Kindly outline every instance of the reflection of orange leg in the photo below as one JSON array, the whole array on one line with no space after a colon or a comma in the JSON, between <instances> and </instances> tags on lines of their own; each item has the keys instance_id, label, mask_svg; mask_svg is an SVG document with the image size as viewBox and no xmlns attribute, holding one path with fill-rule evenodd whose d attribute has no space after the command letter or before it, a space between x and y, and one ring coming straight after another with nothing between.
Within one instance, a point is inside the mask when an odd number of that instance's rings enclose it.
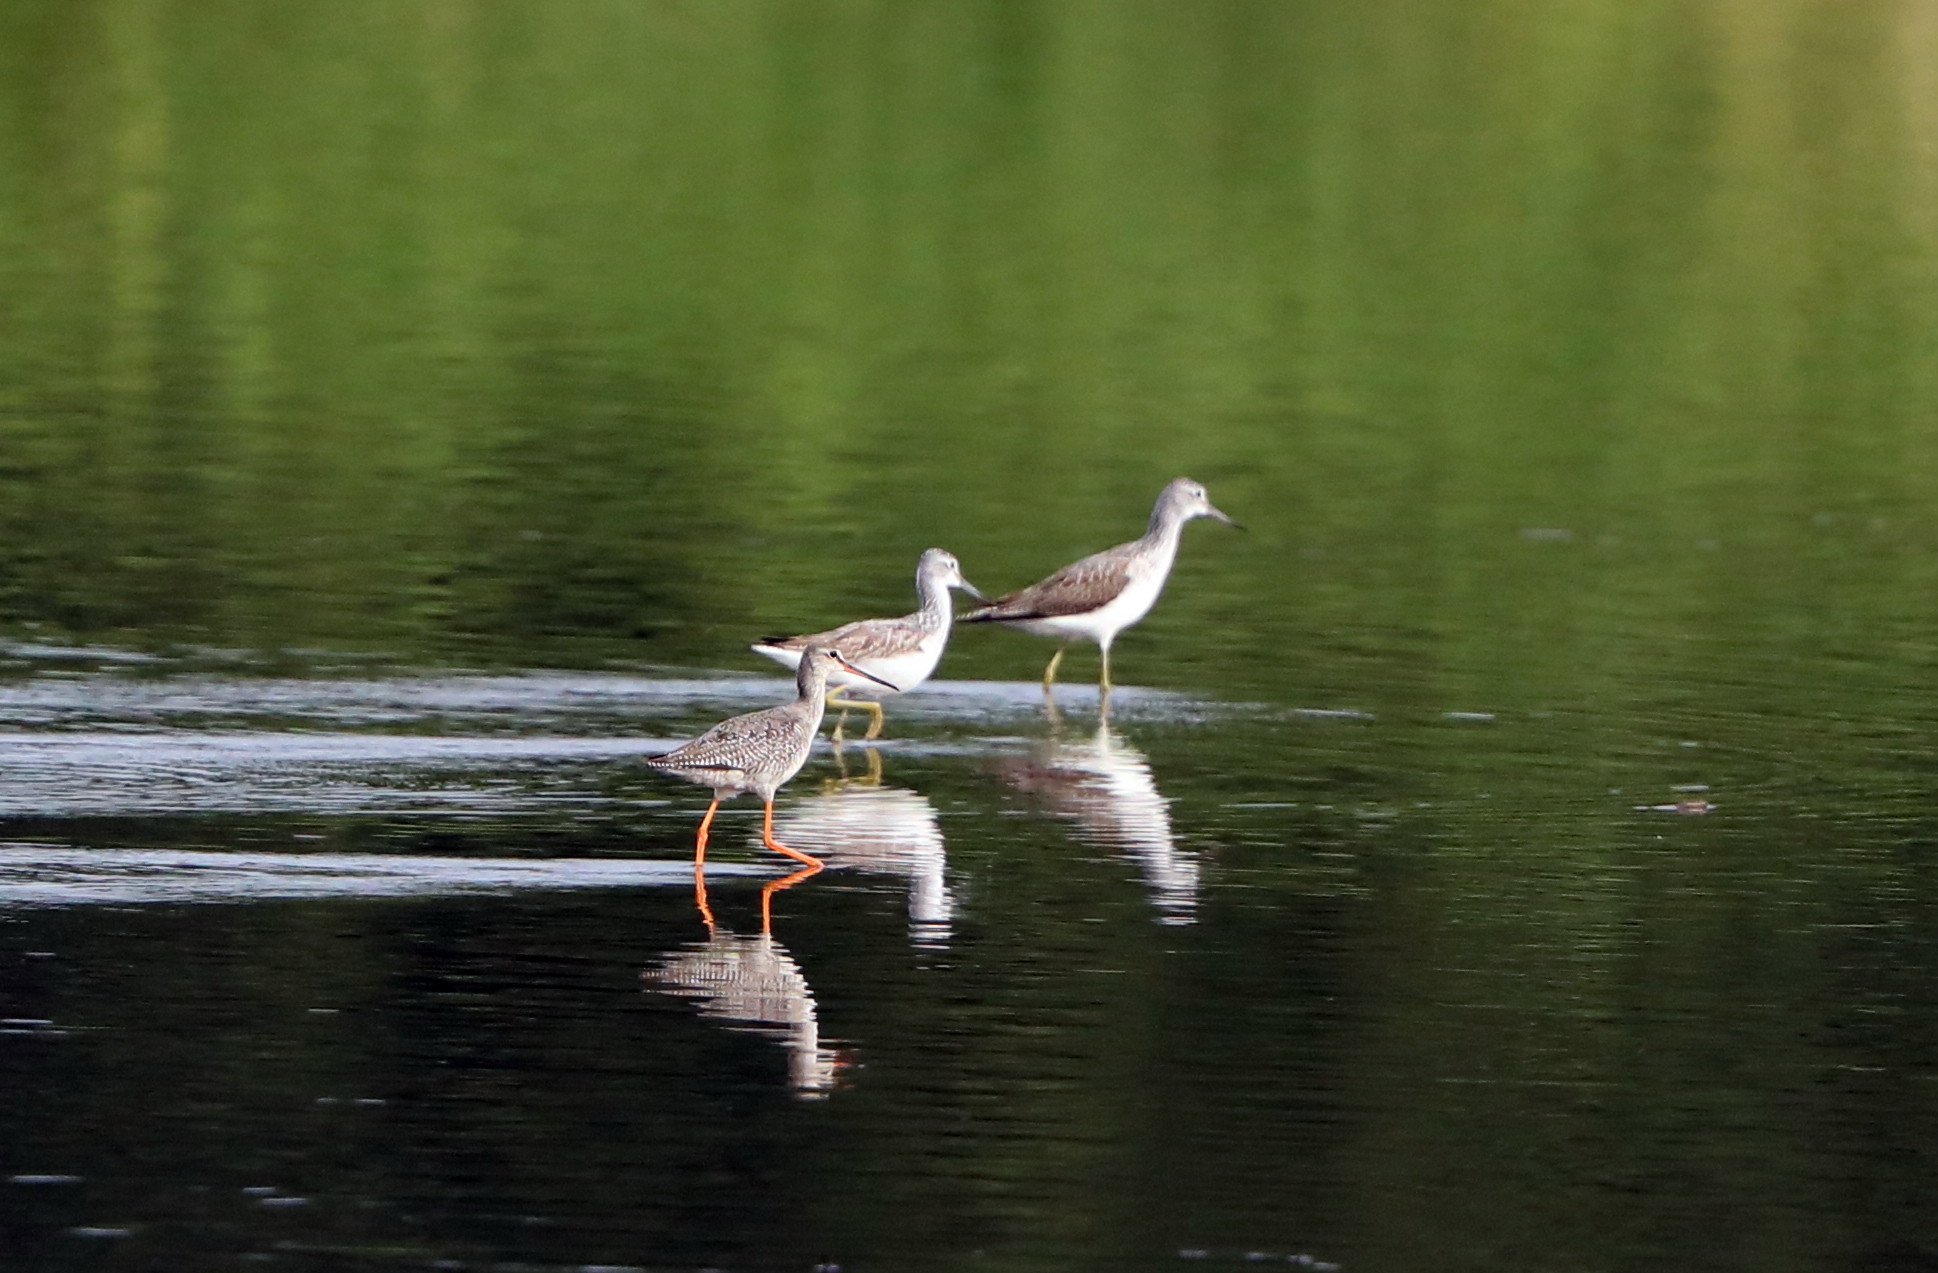
<instances>
[{"instance_id":1,"label":"reflection of orange leg","mask_svg":"<svg viewBox=\"0 0 1938 1273\"><path fill-rule=\"evenodd\" d=\"M715 929L715 921L709 905L703 865L696 861L694 869L695 899L698 910L710 933Z\"/></svg>"},{"instance_id":2,"label":"reflection of orange leg","mask_svg":"<svg viewBox=\"0 0 1938 1273\"><path fill-rule=\"evenodd\" d=\"M793 858L817 869L825 865L820 859L789 847L774 839L772 831L773 803L770 798L765 805L762 838L765 845L771 849Z\"/></svg>"},{"instance_id":3,"label":"reflection of orange leg","mask_svg":"<svg viewBox=\"0 0 1938 1273\"><path fill-rule=\"evenodd\" d=\"M762 934L771 933L771 904L773 894L790 887L803 880L818 873L824 868L817 863L801 869L783 878L771 881L763 887L761 899Z\"/></svg>"},{"instance_id":4,"label":"reflection of orange leg","mask_svg":"<svg viewBox=\"0 0 1938 1273\"><path fill-rule=\"evenodd\" d=\"M704 863L706 846L708 842L710 826L721 800L717 796L709 805L698 830L696 841L695 858L696 869Z\"/></svg>"}]
</instances>

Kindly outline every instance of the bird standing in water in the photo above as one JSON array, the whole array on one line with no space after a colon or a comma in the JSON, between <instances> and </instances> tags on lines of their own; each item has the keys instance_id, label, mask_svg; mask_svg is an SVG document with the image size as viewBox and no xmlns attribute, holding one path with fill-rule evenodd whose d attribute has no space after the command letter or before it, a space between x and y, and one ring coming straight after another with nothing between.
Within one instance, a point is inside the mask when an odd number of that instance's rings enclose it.
<instances>
[{"instance_id":1,"label":"bird standing in water","mask_svg":"<svg viewBox=\"0 0 1938 1273\"><path fill-rule=\"evenodd\" d=\"M890 693L911 691L933 673L948 641L953 617L948 590L956 587L983 601L987 598L965 579L955 556L939 548L929 548L920 557L915 579L922 608L904 617L859 620L825 632L789 637L769 637L751 647L755 652L791 667L797 667L805 650L814 644L841 650L869 681L894 683ZM844 718L848 707L860 707L873 717L864 738L875 739L885 724L880 691L871 689L857 677L838 671L831 675L829 705L841 709ZM839 741L843 734L838 720L833 737Z\"/></svg>"},{"instance_id":2,"label":"bird standing in water","mask_svg":"<svg viewBox=\"0 0 1938 1273\"><path fill-rule=\"evenodd\" d=\"M673 751L646 758L649 766L713 789L713 796L696 835L695 868L703 864L710 826L720 803L745 791L759 795L764 803L762 842L769 848L818 869L822 861L778 842L772 834L774 794L805 765L824 714L827 681L839 669L894 690L896 686L853 665L840 652L817 645L807 648L796 671L797 697L793 702L729 718Z\"/></svg>"},{"instance_id":3,"label":"bird standing in water","mask_svg":"<svg viewBox=\"0 0 1938 1273\"><path fill-rule=\"evenodd\" d=\"M1145 536L1088 556L1027 587L961 617L964 623L995 622L1064 641L1045 669L1043 680L1045 694L1050 695L1058 666L1070 642L1082 637L1099 643L1101 655L1100 692L1107 697L1111 689L1109 649L1117 633L1141 619L1158 599L1175 559L1184 523L1199 517L1211 517L1243 530L1242 526L1212 504L1202 484L1182 476L1169 483L1158 496Z\"/></svg>"}]
</instances>

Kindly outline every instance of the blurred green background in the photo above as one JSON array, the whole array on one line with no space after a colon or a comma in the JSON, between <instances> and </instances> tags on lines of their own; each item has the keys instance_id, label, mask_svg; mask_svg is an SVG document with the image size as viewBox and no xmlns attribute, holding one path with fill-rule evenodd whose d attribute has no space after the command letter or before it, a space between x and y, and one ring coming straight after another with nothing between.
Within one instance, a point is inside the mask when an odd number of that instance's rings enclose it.
<instances>
[{"instance_id":1,"label":"blurred green background","mask_svg":"<svg viewBox=\"0 0 1938 1273\"><path fill-rule=\"evenodd\" d=\"M913 607L909 576L921 547L947 545L986 590L1009 589L1138 530L1162 481L1189 472L1255 531L1247 540L1200 527L1126 677L1307 701L1386 695L1430 675L1482 694L1579 694L1612 668L1674 659L1673 641L1722 641L1744 656L1930 647L1938 445L1938 14L1926 3L1118 3L258 3L13 0L0 9L0 622L104 644L381 652L407 663L599 665L618 660L752 666L745 639ZM1049 647L1015 638L960 642L946 673L1031 676Z\"/></svg>"}]
</instances>

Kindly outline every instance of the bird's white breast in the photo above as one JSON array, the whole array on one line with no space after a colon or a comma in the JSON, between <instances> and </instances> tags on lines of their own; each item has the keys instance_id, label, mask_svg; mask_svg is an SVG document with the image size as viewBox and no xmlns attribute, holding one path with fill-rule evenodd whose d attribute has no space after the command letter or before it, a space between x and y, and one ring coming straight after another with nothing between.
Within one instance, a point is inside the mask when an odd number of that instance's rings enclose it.
<instances>
[{"instance_id":1,"label":"bird's white breast","mask_svg":"<svg viewBox=\"0 0 1938 1273\"><path fill-rule=\"evenodd\" d=\"M875 683L837 669L830 673L828 683L831 689L839 689L846 698L882 698L914 688L930 677L939 662L947 642L947 633L934 633L926 636L914 647L895 654L883 656L861 656L850 658L855 665L897 687L894 691ZM752 647L759 653L791 668L797 668L802 656L802 651L764 645Z\"/></svg>"},{"instance_id":2,"label":"bird's white breast","mask_svg":"<svg viewBox=\"0 0 1938 1273\"><path fill-rule=\"evenodd\" d=\"M1101 641L1137 622L1149 612L1162 593L1175 552L1164 554L1132 567L1129 578L1117 595L1100 607L1082 613L1021 621L1013 625L1038 635L1069 638L1082 637Z\"/></svg>"}]
</instances>

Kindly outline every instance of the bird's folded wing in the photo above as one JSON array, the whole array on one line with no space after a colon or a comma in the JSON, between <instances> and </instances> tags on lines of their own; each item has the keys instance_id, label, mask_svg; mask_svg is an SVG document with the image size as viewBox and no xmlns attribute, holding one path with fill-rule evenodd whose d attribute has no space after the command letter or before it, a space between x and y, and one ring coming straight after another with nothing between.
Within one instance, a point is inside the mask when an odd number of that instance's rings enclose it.
<instances>
[{"instance_id":1,"label":"bird's folded wing","mask_svg":"<svg viewBox=\"0 0 1938 1273\"><path fill-rule=\"evenodd\" d=\"M909 625L908 619L875 619L856 621L822 632L789 636L774 636L763 638L758 644L789 650L805 650L810 644L840 650L846 657L856 657L866 652L865 648Z\"/></svg>"},{"instance_id":2,"label":"bird's folded wing","mask_svg":"<svg viewBox=\"0 0 1938 1273\"><path fill-rule=\"evenodd\" d=\"M1099 608L1121 593L1131 579L1127 560L1117 549L1072 563L1037 583L1025 588L965 617L972 621L997 621L1056 617L1087 612Z\"/></svg>"}]
</instances>

